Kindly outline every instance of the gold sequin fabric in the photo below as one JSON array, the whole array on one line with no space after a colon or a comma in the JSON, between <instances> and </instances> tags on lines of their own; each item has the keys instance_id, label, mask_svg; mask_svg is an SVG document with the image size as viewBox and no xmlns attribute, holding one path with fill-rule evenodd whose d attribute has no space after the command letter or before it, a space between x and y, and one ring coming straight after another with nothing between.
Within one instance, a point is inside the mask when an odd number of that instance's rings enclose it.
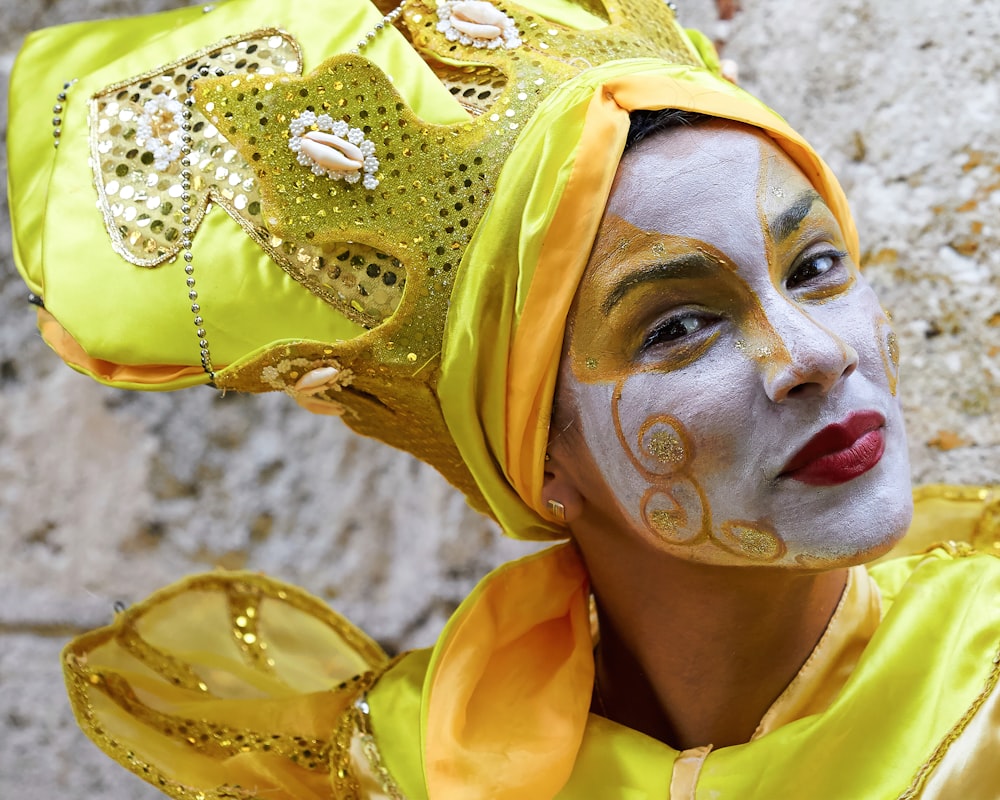
<instances>
[{"instance_id":1,"label":"gold sequin fabric","mask_svg":"<svg viewBox=\"0 0 1000 800\"><path fill-rule=\"evenodd\" d=\"M343 800L407 800L383 761L372 727L366 694L361 694L343 716L334 738L335 746L332 758L334 796Z\"/></svg>"},{"instance_id":2,"label":"gold sequin fabric","mask_svg":"<svg viewBox=\"0 0 1000 800\"><path fill-rule=\"evenodd\" d=\"M263 219L260 192L253 168L219 129L197 108L190 109L191 214L183 214L181 166L185 122L183 112L195 81L204 74L258 76L262 82L246 99L253 111L263 108L255 95L282 76L301 74L303 56L291 35L274 29L263 29L219 44L121 84L111 85L91 100L91 149L100 206L115 250L132 265L154 268L171 262L180 254L184 228L196 232L211 204L219 205L287 273L353 321L371 328L395 311L407 279L404 264L373 246L350 241L332 241L318 247L309 235L293 238L278 237Z\"/></svg>"},{"instance_id":3,"label":"gold sequin fabric","mask_svg":"<svg viewBox=\"0 0 1000 800\"><path fill-rule=\"evenodd\" d=\"M111 757L171 797L187 800L284 796L377 799L368 789L370 778L382 788L395 785L380 760L363 697L389 663L377 645L319 601L294 588L250 573L220 573L190 578L117 615L113 624L73 641L64 654L65 674L74 711L82 728Z\"/></svg>"}]
</instances>

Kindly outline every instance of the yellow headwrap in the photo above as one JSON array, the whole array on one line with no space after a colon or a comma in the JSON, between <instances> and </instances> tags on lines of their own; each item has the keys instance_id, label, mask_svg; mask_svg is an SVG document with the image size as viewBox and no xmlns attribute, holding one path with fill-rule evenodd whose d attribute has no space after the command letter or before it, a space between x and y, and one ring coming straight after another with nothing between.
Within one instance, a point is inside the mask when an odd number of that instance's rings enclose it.
<instances>
[{"instance_id":1,"label":"yellow headwrap","mask_svg":"<svg viewBox=\"0 0 1000 800\"><path fill-rule=\"evenodd\" d=\"M465 264L494 265L492 269L465 269L456 284L446 337L439 391L445 415L465 460L505 530L523 538L547 538L560 530L546 519L541 492L550 413L566 317L589 255L628 132L630 110L676 108L746 123L764 130L796 162L824 198L840 223L853 259L858 260L858 236L843 192L829 168L797 133L759 101L708 70L633 58L589 70L548 96L525 131L502 174L495 200L466 253Z\"/></svg>"},{"instance_id":2,"label":"yellow headwrap","mask_svg":"<svg viewBox=\"0 0 1000 800\"><path fill-rule=\"evenodd\" d=\"M634 109L679 108L743 122L766 130L803 170L837 217L856 259L856 234L842 191L824 163L777 115L718 75L714 55L700 36L685 34L661 0L627 0L613 9L558 0L498 4L521 38L509 48L462 43L435 6L410 0L397 21L408 37L386 24L358 56L345 55L380 22L380 11L363 0L337 2L338 25L315 24L329 16L328 2L228 0L206 15L198 8L90 27L73 26L42 32L28 41L11 81L10 188L17 262L32 292L44 299L39 322L47 342L73 366L104 382L128 388L171 389L210 381L199 362L210 350L211 377L222 390L286 391L312 410L341 414L352 428L407 450L435 466L512 536L535 540L565 535L543 510L540 495L550 410L566 315L589 254ZM377 149L377 189L310 173L289 149L292 122L310 108L357 126ZM179 161L162 164L137 123L141 118L176 132L164 95L184 100L194 77L189 224L182 221ZM76 78L60 100L58 149L39 131L53 100L37 90L55 73L54 94L65 77ZM188 300L181 255L192 257L197 297ZM185 227L194 241L184 253Z\"/></svg>"}]
</instances>

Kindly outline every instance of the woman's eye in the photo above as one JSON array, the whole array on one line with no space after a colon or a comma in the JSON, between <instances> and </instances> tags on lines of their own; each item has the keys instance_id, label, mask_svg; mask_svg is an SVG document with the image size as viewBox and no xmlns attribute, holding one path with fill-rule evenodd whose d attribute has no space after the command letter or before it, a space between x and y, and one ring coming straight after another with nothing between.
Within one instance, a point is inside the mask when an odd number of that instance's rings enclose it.
<instances>
[{"instance_id":1,"label":"woman's eye","mask_svg":"<svg viewBox=\"0 0 1000 800\"><path fill-rule=\"evenodd\" d=\"M842 259L846 257L846 253L838 251L829 251L810 256L796 266L786 280L787 289L793 289L822 277L836 268Z\"/></svg>"},{"instance_id":2,"label":"woman's eye","mask_svg":"<svg viewBox=\"0 0 1000 800\"><path fill-rule=\"evenodd\" d=\"M710 321L706 316L690 313L686 313L672 317L649 333L642 346L643 351L659 344L674 342L691 335L707 327Z\"/></svg>"}]
</instances>

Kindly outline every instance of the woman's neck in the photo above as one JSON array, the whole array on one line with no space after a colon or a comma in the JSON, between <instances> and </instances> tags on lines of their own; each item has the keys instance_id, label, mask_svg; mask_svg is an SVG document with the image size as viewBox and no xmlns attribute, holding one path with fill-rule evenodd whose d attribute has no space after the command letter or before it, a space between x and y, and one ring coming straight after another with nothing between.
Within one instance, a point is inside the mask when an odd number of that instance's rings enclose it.
<instances>
[{"instance_id":1,"label":"woman's neck","mask_svg":"<svg viewBox=\"0 0 1000 800\"><path fill-rule=\"evenodd\" d=\"M688 562L656 551L623 548L609 537L586 538L580 547L597 597L601 636L597 651L594 711L682 750L709 744L719 747L747 742L768 708L799 671L822 635L844 591L847 569L813 574L761 567L718 567Z\"/></svg>"}]
</instances>

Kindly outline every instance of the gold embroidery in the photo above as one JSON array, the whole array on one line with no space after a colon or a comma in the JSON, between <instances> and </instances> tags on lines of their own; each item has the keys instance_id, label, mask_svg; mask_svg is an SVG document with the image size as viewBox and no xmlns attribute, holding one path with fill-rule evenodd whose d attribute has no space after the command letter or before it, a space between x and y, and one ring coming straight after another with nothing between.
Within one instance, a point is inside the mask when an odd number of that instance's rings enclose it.
<instances>
[{"instance_id":1,"label":"gold embroidery","mask_svg":"<svg viewBox=\"0 0 1000 800\"><path fill-rule=\"evenodd\" d=\"M273 235L263 217L261 198L253 168L198 107L191 108L191 210L185 214L182 207L181 152L181 105L190 97L192 84L207 69L210 75L258 75L270 81L301 73L302 59L297 43L286 33L273 29L265 29L225 40L212 47L103 90L91 101L91 146L99 201L115 251L132 264L155 268L178 257L185 229L195 234L213 202L222 207L285 272L354 321L368 328L378 325L398 307L406 281L406 269L399 260L365 243L338 241L319 246L307 240L291 241Z\"/></svg>"},{"instance_id":2,"label":"gold embroidery","mask_svg":"<svg viewBox=\"0 0 1000 800\"><path fill-rule=\"evenodd\" d=\"M168 262L181 253L180 173L182 121L170 106L181 108L202 68L214 75L238 70L274 75L288 71L301 71L301 53L291 36L273 29L263 29L238 37L231 37L184 58L105 88L91 99L90 112L92 158L101 207L115 251L136 266L152 267ZM260 226L260 200L252 170L214 125L210 124L199 109L192 108L191 136L192 140L193 201L189 227L196 232L212 199L219 203L252 234Z\"/></svg>"},{"instance_id":3,"label":"gold embroidery","mask_svg":"<svg viewBox=\"0 0 1000 800\"><path fill-rule=\"evenodd\" d=\"M340 800L407 800L384 764L372 730L367 699L367 691L375 681L375 676L369 673L358 686L362 691L360 695L342 716L334 737L335 746L331 774L336 797Z\"/></svg>"}]
</instances>

